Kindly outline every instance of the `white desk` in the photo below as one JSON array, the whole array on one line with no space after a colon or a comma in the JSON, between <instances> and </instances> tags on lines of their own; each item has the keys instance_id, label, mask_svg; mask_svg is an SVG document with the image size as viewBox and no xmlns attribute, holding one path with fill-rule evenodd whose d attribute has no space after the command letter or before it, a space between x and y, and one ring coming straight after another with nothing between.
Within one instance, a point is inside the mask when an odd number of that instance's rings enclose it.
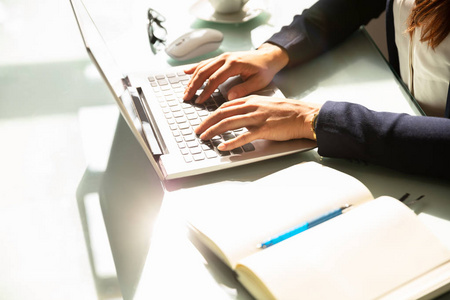
<instances>
[{"instance_id":1,"label":"white desk","mask_svg":"<svg viewBox=\"0 0 450 300\"><path fill-rule=\"evenodd\" d=\"M202 255L188 240L179 214L188 199L182 199L182 189L200 187L204 185L216 185L218 192L226 192L230 187L259 179L274 172L304 161L316 161L343 171L357 178L369 187L374 196L389 195L398 198L407 193L416 198L425 194L423 210L429 214L450 221L450 202L446 201L450 190L448 183L428 178L413 176L379 167L351 161L321 158L315 150L219 172L172 181L165 183L165 191L142 151L123 120L119 119L109 158L108 166L99 189L104 218L116 266L119 281L125 299L246 299L251 298L221 263L206 252ZM367 35L361 31L344 44L320 58L302 67L285 71L275 78L276 83L287 97L311 101L342 100L358 102L372 109L419 114L417 109ZM271 10L272 18L264 14L249 22L238 25L222 25L195 20L192 16L179 15L193 3L189 1L177 2L177 11L173 12L161 3L154 3L154 7L168 18L167 27L179 35L188 27L212 27L225 32L225 40L219 51L246 49L257 46L262 42L261 33L265 33L267 37L281 25L290 22L290 17L312 3L285 0L276 2L276 9ZM152 57L141 27L130 26L131 31L119 27L119 35L106 35L112 45L120 63L131 69L145 71L150 66L163 67L174 63L162 53ZM145 12L148 4L136 0L130 8L133 15L136 11ZM122 49L123 39L139 41L135 50ZM131 35L124 34L129 32L140 33ZM269 1L265 4L273 8ZM123 19L128 20L126 13Z\"/></svg>"}]
</instances>

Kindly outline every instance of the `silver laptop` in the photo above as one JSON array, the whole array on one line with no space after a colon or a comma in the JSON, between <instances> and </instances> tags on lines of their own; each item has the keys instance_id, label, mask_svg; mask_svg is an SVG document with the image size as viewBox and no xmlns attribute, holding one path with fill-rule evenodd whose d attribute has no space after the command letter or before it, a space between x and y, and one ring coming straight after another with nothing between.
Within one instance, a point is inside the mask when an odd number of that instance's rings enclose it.
<instances>
[{"instance_id":1,"label":"silver laptop","mask_svg":"<svg viewBox=\"0 0 450 300\"><path fill-rule=\"evenodd\" d=\"M181 68L172 68L162 72L153 73L149 69L149 75L145 77L131 74L123 74L120 70L85 6L81 0L70 0L89 56L108 85L115 98L121 113L148 157L152 165L161 179L164 180L190 176L242 165L310 149L316 146L315 142L306 139L281 142L258 140L233 150L225 152L219 151L216 147L221 141L232 138L245 132L245 128L227 132L208 141L201 141L192 130L226 99L227 90L240 78L232 78L220 86L218 90L203 105L198 105L193 102L186 102L182 100L185 85L189 80L189 76L184 73ZM283 97L280 91L272 85L257 93L269 96Z\"/></svg>"}]
</instances>

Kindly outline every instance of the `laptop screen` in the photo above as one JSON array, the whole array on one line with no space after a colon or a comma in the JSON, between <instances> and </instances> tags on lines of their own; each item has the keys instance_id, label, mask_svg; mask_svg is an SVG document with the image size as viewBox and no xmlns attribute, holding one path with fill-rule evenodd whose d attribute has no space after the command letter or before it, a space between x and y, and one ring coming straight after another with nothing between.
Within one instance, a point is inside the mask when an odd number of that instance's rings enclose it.
<instances>
[{"instance_id":1,"label":"laptop screen","mask_svg":"<svg viewBox=\"0 0 450 300\"><path fill-rule=\"evenodd\" d=\"M94 63L97 64L97 68L107 82L111 90L113 91L117 98L120 98L125 90L123 82L124 75L123 75L118 66L99 31L82 1L71 1L85 46Z\"/></svg>"}]
</instances>

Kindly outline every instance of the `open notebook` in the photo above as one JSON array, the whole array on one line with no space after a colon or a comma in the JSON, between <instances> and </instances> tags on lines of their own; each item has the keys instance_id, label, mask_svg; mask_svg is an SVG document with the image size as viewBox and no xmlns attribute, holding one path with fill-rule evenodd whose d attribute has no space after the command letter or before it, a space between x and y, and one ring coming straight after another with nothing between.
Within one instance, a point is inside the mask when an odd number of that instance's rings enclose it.
<instances>
[{"instance_id":1,"label":"open notebook","mask_svg":"<svg viewBox=\"0 0 450 300\"><path fill-rule=\"evenodd\" d=\"M450 284L450 250L426 227L412 210L397 199L385 196L374 199L368 189L360 182L351 176L310 161L282 171L283 178L294 178L281 189L277 186L271 186L270 179L244 185L231 193L216 194L214 199L199 196L196 190L191 191L198 196L189 197L189 191L184 191L183 196L189 200L190 209L185 215L193 237L207 247L235 272L239 281L258 299L416 299L424 297L437 290L444 291ZM268 238L295 226L311 220L346 204L354 205L349 211L285 240L266 249L258 249L257 245Z\"/></svg>"}]
</instances>

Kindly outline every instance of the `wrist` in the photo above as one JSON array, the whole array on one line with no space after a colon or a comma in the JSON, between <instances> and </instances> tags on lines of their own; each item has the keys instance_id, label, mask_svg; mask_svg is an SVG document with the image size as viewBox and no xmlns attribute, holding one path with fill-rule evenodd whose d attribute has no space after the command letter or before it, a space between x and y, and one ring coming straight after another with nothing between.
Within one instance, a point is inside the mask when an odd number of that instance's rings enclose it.
<instances>
[{"instance_id":1,"label":"wrist","mask_svg":"<svg viewBox=\"0 0 450 300\"><path fill-rule=\"evenodd\" d=\"M319 113L320 108L317 108L309 113L305 118L305 126L307 129L304 137L315 141L317 140L316 133L316 125Z\"/></svg>"},{"instance_id":2,"label":"wrist","mask_svg":"<svg viewBox=\"0 0 450 300\"><path fill-rule=\"evenodd\" d=\"M284 68L289 62L289 57L287 51L282 48L276 45L269 43L263 43L258 49L258 51L263 51L268 54L270 55L273 66L278 71Z\"/></svg>"},{"instance_id":3,"label":"wrist","mask_svg":"<svg viewBox=\"0 0 450 300\"><path fill-rule=\"evenodd\" d=\"M310 120L311 131L313 135L313 140L317 141L316 130L316 124L318 116L318 113L315 113L313 116L311 122Z\"/></svg>"}]
</instances>

